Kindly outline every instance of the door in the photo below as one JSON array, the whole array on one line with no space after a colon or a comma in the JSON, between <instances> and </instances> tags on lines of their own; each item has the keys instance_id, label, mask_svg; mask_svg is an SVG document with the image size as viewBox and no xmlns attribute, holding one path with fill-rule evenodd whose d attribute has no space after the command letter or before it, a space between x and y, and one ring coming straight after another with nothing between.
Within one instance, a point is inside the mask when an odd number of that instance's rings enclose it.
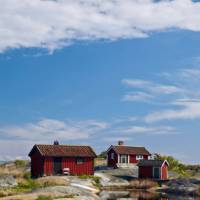
<instances>
[{"instance_id":1,"label":"door","mask_svg":"<svg viewBox=\"0 0 200 200\"><path fill-rule=\"evenodd\" d=\"M54 158L54 162L52 163L54 163L53 168L54 166L54 174L62 174L62 158Z\"/></svg>"},{"instance_id":2,"label":"door","mask_svg":"<svg viewBox=\"0 0 200 200\"><path fill-rule=\"evenodd\" d=\"M126 164L127 162L128 164L128 155L120 155L120 163Z\"/></svg>"},{"instance_id":3,"label":"door","mask_svg":"<svg viewBox=\"0 0 200 200\"><path fill-rule=\"evenodd\" d=\"M154 167L153 170L153 177L156 179L160 179L160 168L158 167Z\"/></svg>"}]
</instances>

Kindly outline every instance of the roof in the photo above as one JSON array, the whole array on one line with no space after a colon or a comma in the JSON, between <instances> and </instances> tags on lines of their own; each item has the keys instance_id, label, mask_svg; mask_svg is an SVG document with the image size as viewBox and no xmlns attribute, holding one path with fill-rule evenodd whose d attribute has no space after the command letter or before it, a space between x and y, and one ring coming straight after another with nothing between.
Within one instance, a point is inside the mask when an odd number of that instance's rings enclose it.
<instances>
[{"instance_id":1,"label":"roof","mask_svg":"<svg viewBox=\"0 0 200 200\"><path fill-rule=\"evenodd\" d=\"M96 157L96 155L92 148L89 146L80 146L62 145L42 145L38 144L40 145L34 145L34 146L29 154L30 157L36 148L42 156L55 157Z\"/></svg>"},{"instance_id":2,"label":"roof","mask_svg":"<svg viewBox=\"0 0 200 200\"><path fill-rule=\"evenodd\" d=\"M147 166L160 167L165 163L169 166L168 162L166 160L162 161L164 160L141 160L138 162L138 166Z\"/></svg>"},{"instance_id":3,"label":"roof","mask_svg":"<svg viewBox=\"0 0 200 200\"><path fill-rule=\"evenodd\" d=\"M134 155L151 155L148 150L147 151L145 147L137 147L129 146L119 145L117 146L113 146L109 147L112 148L117 154L121 154Z\"/></svg>"}]
</instances>

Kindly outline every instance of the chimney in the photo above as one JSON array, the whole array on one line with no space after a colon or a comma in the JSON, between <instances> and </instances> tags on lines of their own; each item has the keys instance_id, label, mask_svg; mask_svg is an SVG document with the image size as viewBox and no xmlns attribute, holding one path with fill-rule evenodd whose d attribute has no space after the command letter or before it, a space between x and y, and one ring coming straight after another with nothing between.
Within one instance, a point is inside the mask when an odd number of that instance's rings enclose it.
<instances>
[{"instance_id":1,"label":"chimney","mask_svg":"<svg viewBox=\"0 0 200 200\"><path fill-rule=\"evenodd\" d=\"M118 141L118 145L121 146L125 145L124 144L124 141Z\"/></svg>"},{"instance_id":2,"label":"chimney","mask_svg":"<svg viewBox=\"0 0 200 200\"><path fill-rule=\"evenodd\" d=\"M54 143L54 145L59 145L59 144L58 140L55 140Z\"/></svg>"}]
</instances>

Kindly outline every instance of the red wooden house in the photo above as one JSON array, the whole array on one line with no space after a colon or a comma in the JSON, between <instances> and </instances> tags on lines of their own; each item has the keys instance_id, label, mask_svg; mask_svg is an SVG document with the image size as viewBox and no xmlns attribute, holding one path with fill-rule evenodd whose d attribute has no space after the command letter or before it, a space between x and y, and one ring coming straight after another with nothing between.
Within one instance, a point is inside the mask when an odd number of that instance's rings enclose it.
<instances>
[{"instance_id":1,"label":"red wooden house","mask_svg":"<svg viewBox=\"0 0 200 200\"><path fill-rule=\"evenodd\" d=\"M107 151L107 163L108 167L115 167L113 168L120 167L128 167L135 166L139 161L140 160L144 160L142 159L148 160L148 157L151 156L151 155L148 150L147 150L143 147L139 147L127 146L123 145L123 142L119 140L118 145L115 146L111 145L110 147Z\"/></svg>"},{"instance_id":2,"label":"red wooden house","mask_svg":"<svg viewBox=\"0 0 200 200\"><path fill-rule=\"evenodd\" d=\"M157 160L142 160L138 163L139 171L139 178L144 178L157 179L164 180L168 179L168 169L169 165L167 161Z\"/></svg>"},{"instance_id":3,"label":"red wooden house","mask_svg":"<svg viewBox=\"0 0 200 200\"><path fill-rule=\"evenodd\" d=\"M70 175L78 175L85 174L92 175L94 172L94 159L96 156L95 152L93 150L90 146L78 146L60 145L57 143L53 144L55 145L34 145L34 146L31 151L30 150L29 156L31 159L31 171L32 177L36 177L50 175L54 175L61 174L63 173L63 169L68 169Z\"/></svg>"}]
</instances>

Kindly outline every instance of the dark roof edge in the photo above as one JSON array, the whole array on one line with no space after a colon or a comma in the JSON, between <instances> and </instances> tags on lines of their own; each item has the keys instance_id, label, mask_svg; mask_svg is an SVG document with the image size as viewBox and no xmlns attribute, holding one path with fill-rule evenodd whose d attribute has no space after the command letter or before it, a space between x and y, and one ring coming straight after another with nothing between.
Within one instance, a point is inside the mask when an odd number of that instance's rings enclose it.
<instances>
[{"instance_id":1,"label":"dark roof edge","mask_svg":"<svg viewBox=\"0 0 200 200\"><path fill-rule=\"evenodd\" d=\"M44 156L39 147L41 145L52 146L54 145L48 144L35 144L32 148L28 155L30 157L35 149L37 149L41 156ZM95 152L91 146L87 145L58 145L61 146L66 146L81 147L88 147L91 151L93 155L94 156L90 156L89 157L93 157L96 158L97 156ZM88 156L80 156L83 157L88 157ZM75 157L73 156L67 156L70 157Z\"/></svg>"}]
</instances>

